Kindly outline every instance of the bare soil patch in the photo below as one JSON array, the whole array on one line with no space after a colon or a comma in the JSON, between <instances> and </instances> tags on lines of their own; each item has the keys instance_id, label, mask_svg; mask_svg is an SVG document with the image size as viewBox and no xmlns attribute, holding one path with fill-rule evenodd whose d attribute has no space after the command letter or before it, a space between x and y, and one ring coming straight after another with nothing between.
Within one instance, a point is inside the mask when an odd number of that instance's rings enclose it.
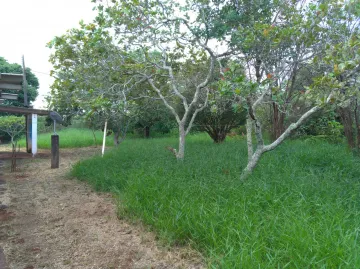
<instances>
[{"instance_id":1,"label":"bare soil patch","mask_svg":"<svg viewBox=\"0 0 360 269\"><path fill-rule=\"evenodd\" d=\"M131 224L117 218L115 201L110 194L101 194L93 192L89 186L76 180L67 180L67 174L73 164L79 160L94 155L99 149L88 148L84 149L67 149L61 151L60 169L50 169L50 159L34 159L18 161L18 169L16 173L10 173L9 162L2 169L6 187L4 193L0 195L0 242L0 246L3 250L8 268L13 269L35 268L68 269L72 268L76 269L155 268L203 268L201 257L189 248L170 249L163 247L155 240L155 236L138 225Z\"/></svg>"}]
</instances>

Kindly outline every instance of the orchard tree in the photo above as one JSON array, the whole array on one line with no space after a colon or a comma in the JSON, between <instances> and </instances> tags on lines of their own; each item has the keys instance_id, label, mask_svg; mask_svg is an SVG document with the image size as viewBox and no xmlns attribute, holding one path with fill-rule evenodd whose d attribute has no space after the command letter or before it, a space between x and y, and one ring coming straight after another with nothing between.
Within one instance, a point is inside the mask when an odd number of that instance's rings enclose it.
<instances>
[{"instance_id":1,"label":"orchard tree","mask_svg":"<svg viewBox=\"0 0 360 269\"><path fill-rule=\"evenodd\" d=\"M16 147L16 139L20 137L23 133L25 129L25 126L23 117L11 116L4 116L0 117L0 130L4 132L10 136L13 149Z\"/></svg>"},{"instance_id":2,"label":"orchard tree","mask_svg":"<svg viewBox=\"0 0 360 269\"><path fill-rule=\"evenodd\" d=\"M137 105L135 114L136 116L134 124L135 128L142 131L144 138L150 138L151 130L156 124L160 124L164 125L168 124L169 121L173 120L170 114L168 109L163 105L162 101L157 99L154 97L148 97L144 98L140 98L135 101Z\"/></svg>"},{"instance_id":3,"label":"orchard tree","mask_svg":"<svg viewBox=\"0 0 360 269\"><path fill-rule=\"evenodd\" d=\"M81 22L79 29L73 29L63 36L56 37L47 45L55 50L50 59L54 69L52 73L55 78L51 94L51 105L61 111L67 112L70 117L76 114L84 115L90 119L94 120L108 121L110 129L114 132L114 144L118 146L125 137L133 111L134 102L128 99L131 89L121 75L123 62L121 57L121 51L111 43L111 38L109 33L100 28L96 28L94 24L87 25ZM94 125L99 125L99 123L94 123Z\"/></svg>"},{"instance_id":4,"label":"orchard tree","mask_svg":"<svg viewBox=\"0 0 360 269\"><path fill-rule=\"evenodd\" d=\"M106 27L111 28L122 51L136 51L136 53L129 53L125 56L128 63L132 63L132 71L127 74L139 82L147 82L150 87L158 96L173 115L178 125L179 135L179 144L178 149L173 149L176 158L182 160L185 155L185 139L192 127L196 116L207 106L209 90L209 84L212 82L216 61L227 53L216 54L210 46L210 36L202 36L199 30L207 28L205 20L200 21L191 15L191 9L189 5L182 5L175 2L161 0L139 1L127 0L125 1L112 1L111 6L104 6L102 1L97 1L99 14L96 20L100 27ZM205 74L202 69L198 74L198 80L194 88L191 98L187 98L184 94L187 90L183 81L184 75L186 75L185 62L190 61L195 65L207 58L207 65ZM182 113L177 112L176 106L179 102L182 106Z\"/></svg>"},{"instance_id":5,"label":"orchard tree","mask_svg":"<svg viewBox=\"0 0 360 269\"><path fill-rule=\"evenodd\" d=\"M329 0L317 4L302 2L270 2L266 5L261 7L254 3L254 8L240 6L231 1L218 12L219 21L231 18L240 24L235 27L224 28L223 34L228 35L228 45L239 51L242 55L237 59L249 68L246 76L235 76L230 72L225 73L226 79L223 83L222 91L227 92L231 91L241 98L243 106L247 108L248 114L247 134L248 150L248 163L242 174L242 178L246 178L253 170L264 153L273 150L285 140L294 130L300 126L310 117L323 108L330 105L340 105L353 96L358 94L359 84L358 72L360 60L359 53L359 8L354 1L349 1L344 4ZM307 63L321 66L325 72L314 78L312 84L301 89L302 99L310 105L310 109L297 120L285 129L280 128L275 140L270 145L265 145L263 137L262 125L257 114L259 107L270 103L285 113L291 104L300 65ZM262 18L264 11L266 20L251 22L251 18ZM255 133L256 143L255 150L252 138L252 129ZM218 25L213 26L215 34Z\"/></svg>"},{"instance_id":6,"label":"orchard tree","mask_svg":"<svg viewBox=\"0 0 360 269\"><path fill-rule=\"evenodd\" d=\"M236 100L234 100L231 96L227 95L221 95L218 90L214 88L210 90L209 99L209 105L201 112L199 114L195 121L195 125L201 130L206 132L211 138L215 143L222 143L226 138L227 134L229 134L232 129L238 127L246 123L246 110L236 104Z\"/></svg>"}]
</instances>

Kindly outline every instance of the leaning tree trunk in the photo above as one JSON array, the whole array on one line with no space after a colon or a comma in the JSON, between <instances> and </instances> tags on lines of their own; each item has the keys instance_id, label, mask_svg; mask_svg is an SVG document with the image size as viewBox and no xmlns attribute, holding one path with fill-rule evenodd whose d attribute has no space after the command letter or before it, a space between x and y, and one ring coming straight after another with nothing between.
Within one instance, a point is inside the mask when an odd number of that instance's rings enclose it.
<instances>
[{"instance_id":1,"label":"leaning tree trunk","mask_svg":"<svg viewBox=\"0 0 360 269\"><path fill-rule=\"evenodd\" d=\"M253 117L253 121L250 116L247 123L248 139L248 163L246 167L243 171L240 178L242 180L246 179L252 172L258 163L262 155L266 152L274 150L278 146L288 137L290 136L291 132L298 128L300 126L309 118L315 113L320 110L320 106L315 106L305 113L300 118L296 123L292 123L275 141L268 145L264 145L264 142L262 136L261 123ZM250 135L252 128L251 122L253 122L255 132L255 136L257 141L257 149L253 154L253 147Z\"/></svg>"},{"instance_id":2,"label":"leaning tree trunk","mask_svg":"<svg viewBox=\"0 0 360 269\"><path fill-rule=\"evenodd\" d=\"M265 151L262 149L257 149L248 159L248 163L247 165L242 172L241 177L242 180L247 178L252 172L254 168L255 168L259 161L262 155Z\"/></svg>"}]
</instances>

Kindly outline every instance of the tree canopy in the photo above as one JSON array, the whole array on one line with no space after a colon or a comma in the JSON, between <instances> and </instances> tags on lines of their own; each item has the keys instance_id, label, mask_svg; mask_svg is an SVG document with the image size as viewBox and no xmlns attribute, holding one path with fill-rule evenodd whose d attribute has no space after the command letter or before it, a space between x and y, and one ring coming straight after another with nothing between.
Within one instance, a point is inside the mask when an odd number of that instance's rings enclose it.
<instances>
[{"instance_id":1,"label":"tree canopy","mask_svg":"<svg viewBox=\"0 0 360 269\"><path fill-rule=\"evenodd\" d=\"M29 103L35 101L35 100L38 95L39 83L38 79L34 73L32 72L30 68L26 68L26 76L28 87L27 86L28 94L28 99ZM23 72L22 66L18 64L14 63L10 63L4 58L0 56L0 73L7 73L22 74ZM18 93L18 100L6 100L4 104L9 105L16 106L20 106L18 107L24 106L24 96L23 91L18 92L14 90L13 93ZM10 93L13 91L8 91L6 91Z\"/></svg>"},{"instance_id":2,"label":"tree canopy","mask_svg":"<svg viewBox=\"0 0 360 269\"><path fill-rule=\"evenodd\" d=\"M215 85L219 93L232 101L232 105L247 111L247 134L249 162L243 173L243 178L252 171L263 154L274 149L309 118L321 110L330 106L343 106L359 94L360 46L360 8L354 0L345 1L327 0L319 2L293 1L237 1L207 1L189 0L182 3L164 0L114 0L107 4L94 0L97 4L98 16L91 24L81 23L79 29L73 29L61 37L57 37L49 44L54 50L51 60L56 77L53 94L54 104L83 109L94 111L127 105L141 106L141 102L135 102L142 98L158 98L174 117L179 129L179 147L173 151L178 159L184 159L185 139L198 115L207 107L211 90ZM260 111L270 111L273 141L266 146L263 137L263 121L259 115ZM300 105L306 108L294 118L293 110ZM214 98L211 105L221 107L221 98ZM127 116L137 110L125 108Z\"/></svg>"}]
</instances>

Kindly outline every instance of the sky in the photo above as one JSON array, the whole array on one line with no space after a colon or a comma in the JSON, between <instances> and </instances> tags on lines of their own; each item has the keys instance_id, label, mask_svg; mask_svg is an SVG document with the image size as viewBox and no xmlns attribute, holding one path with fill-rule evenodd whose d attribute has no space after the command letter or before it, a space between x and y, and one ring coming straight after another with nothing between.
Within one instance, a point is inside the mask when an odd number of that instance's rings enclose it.
<instances>
[{"instance_id":1,"label":"sky","mask_svg":"<svg viewBox=\"0 0 360 269\"><path fill-rule=\"evenodd\" d=\"M45 45L56 36L66 33L66 30L77 27L80 20L90 22L96 15L92 9L94 5L90 0L0 0L0 56L4 57L8 62L21 64L23 54L25 58L25 65L30 68L34 74L38 77L40 85L38 97L33 104L35 108L46 108L44 97L49 94L50 86L53 80L49 75L52 67L48 60L52 51Z\"/></svg>"}]
</instances>

